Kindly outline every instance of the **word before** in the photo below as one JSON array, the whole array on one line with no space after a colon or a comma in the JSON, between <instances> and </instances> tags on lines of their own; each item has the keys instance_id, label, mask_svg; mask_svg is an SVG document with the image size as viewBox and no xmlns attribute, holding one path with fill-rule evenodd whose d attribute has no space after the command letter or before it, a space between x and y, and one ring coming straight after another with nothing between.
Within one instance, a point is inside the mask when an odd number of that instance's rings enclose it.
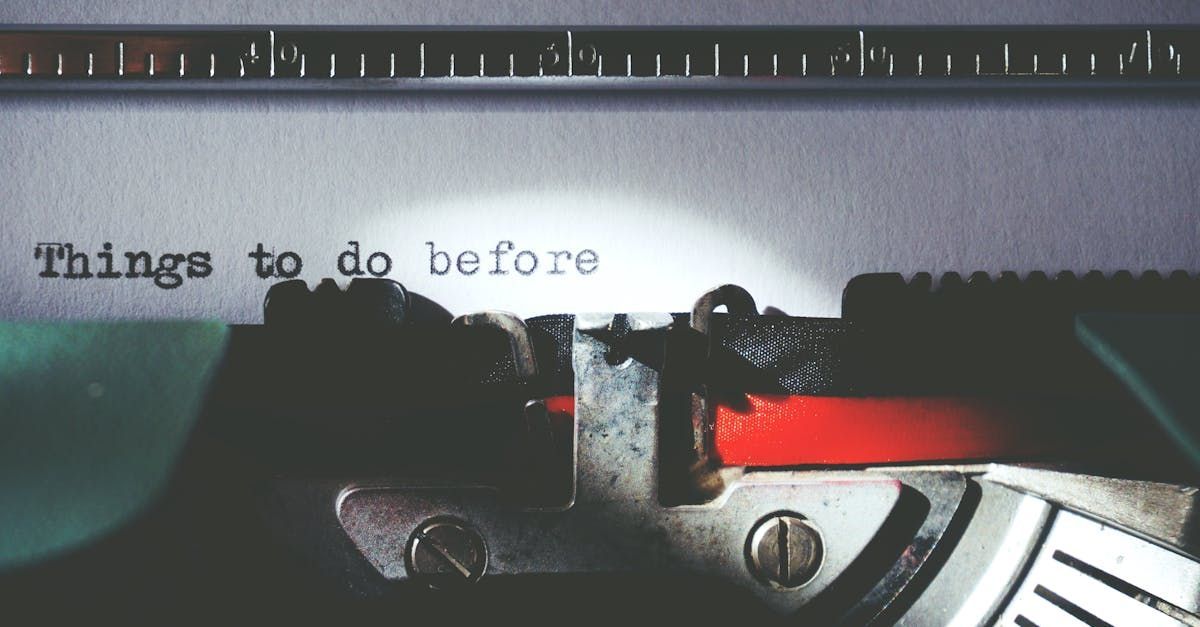
<instances>
[{"instance_id":1,"label":"word before","mask_svg":"<svg viewBox=\"0 0 1200 627\"><path fill-rule=\"evenodd\" d=\"M541 268L543 274L554 275L568 274L572 266L578 275L591 275L599 269L599 257L597 252L591 249L583 249L573 253L567 250L548 251L541 256L530 250L521 250L514 253L516 246L511 240L500 240L494 248L484 253L494 260L487 265L492 268L486 272L490 275L508 275L510 268L519 275L528 276L535 274ZM483 264L480 254L472 250L463 250L453 257L449 252L438 250L434 242L428 240L430 274L444 276L455 270L462 275L469 276L479 273Z\"/></svg>"}]
</instances>

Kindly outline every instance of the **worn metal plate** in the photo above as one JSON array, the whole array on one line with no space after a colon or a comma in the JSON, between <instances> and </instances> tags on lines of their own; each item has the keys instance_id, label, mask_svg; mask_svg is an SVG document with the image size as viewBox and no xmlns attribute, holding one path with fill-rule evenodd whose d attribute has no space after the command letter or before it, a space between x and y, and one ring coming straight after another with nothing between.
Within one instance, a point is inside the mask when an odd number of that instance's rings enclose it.
<instances>
[{"instance_id":1,"label":"worn metal plate","mask_svg":"<svg viewBox=\"0 0 1200 627\"><path fill-rule=\"evenodd\" d=\"M405 544L424 520L448 516L467 521L483 535L489 555L486 577L521 574L569 574L642 571L708 575L745 586L778 610L793 610L820 593L855 560L888 519L900 495L901 482L876 473L831 472L805 473L774 472L750 473L733 483L717 501L706 505L665 507L658 502L657 426L659 418L658 372L633 358L613 365L606 358L609 346L588 332L611 325L613 314L590 314L578 317L573 349L576 380L576 491L573 505L565 511L523 511L505 503L489 488L432 487L395 485L350 487L338 498L337 513L347 533L366 557L387 579L403 580L411 577L404 559ZM747 538L759 520L777 511L792 511L804 517L824 538L824 561L814 580L799 588L781 591L758 582L747 566ZM662 330L672 321L667 314L628 314L629 327L635 332Z\"/></svg>"}]
</instances>

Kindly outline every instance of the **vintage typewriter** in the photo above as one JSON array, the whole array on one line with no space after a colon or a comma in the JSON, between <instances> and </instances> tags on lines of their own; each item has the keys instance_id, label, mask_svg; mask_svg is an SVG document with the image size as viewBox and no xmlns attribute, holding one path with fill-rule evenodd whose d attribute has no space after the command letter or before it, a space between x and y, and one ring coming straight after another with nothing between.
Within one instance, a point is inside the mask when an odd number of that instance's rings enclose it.
<instances>
[{"instance_id":1,"label":"vintage typewriter","mask_svg":"<svg viewBox=\"0 0 1200 627\"><path fill-rule=\"evenodd\" d=\"M862 273L844 286L840 317L791 317L728 283L663 312L579 313L523 317L497 311L453 312L406 278L475 275L490 254L428 245L428 275L353 246L354 260L373 275L305 282L299 254L251 250L265 297L261 324L229 324L180 316L161 321L40 321L40 296L98 281L187 301L223 261L205 250L154 254L80 240L34 241L29 282L6 287L25 315L0 323L0 615L6 625L100 621L120 624L573 622L660 621L700 624L1115 626L1200 626L1200 326L1200 285L1192 271ZM659 29L29 28L0 29L0 89L50 102L63 92L217 92L230 100L251 92L567 91L779 93L831 89L1083 89L1105 94L1195 89L1195 28L665 28ZM593 274L602 263L596 250L579 246L534 258L500 238L492 274ZM10 180L13 202L32 196ZM189 312L206 312L217 305L193 300Z\"/></svg>"},{"instance_id":2,"label":"vintage typewriter","mask_svg":"<svg viewBox=\"0 0 1200 627\"><path fill-rule=\"evenodd\" d=\"M696 621L798 621L804 624L1188 625L1197 623L1200 582L1195 374L1200 336L1200 292L1192 275L970 275L862 275L847 285L839 320L760 314L747 291L729 284L702 295L689 313L578 314L531 318L490 311L451 318L444 310L387 279L276 284L267 295L264 325L227 326L213 323L7 323L0 328L3 361L6 607L36 606L43 617L87 607L121 617L176 622L181 607L212 620L228 607L297 620L316 608L338 607L338 615L474 618L503 615L546 621L583 609L590 619L661 615Z\"/></svg>"}]
</instances>

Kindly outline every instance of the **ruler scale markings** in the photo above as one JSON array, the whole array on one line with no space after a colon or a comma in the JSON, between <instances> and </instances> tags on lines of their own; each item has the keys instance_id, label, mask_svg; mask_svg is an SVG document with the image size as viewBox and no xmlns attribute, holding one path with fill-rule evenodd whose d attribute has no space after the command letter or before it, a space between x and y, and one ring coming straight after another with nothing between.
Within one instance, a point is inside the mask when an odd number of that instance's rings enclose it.
<instances>
[{"instance_id":1,"label":"ruler scale markings","mask_svg":"<svg viewBox=\"0 0 1200 627\"><path fill-rule=\"evenodd\" d=\"M865 76L865 36L864 31L860 30L858 32L859 56L859 76L861 77Z\"/></svg>"},{"instance_id":2,"label":"ruler scale markings","mask_svg":"<svg viewBox=\"0 0 1200 627\"><path fill-rule=\"evenodd\" d=\"M1148 28L1145 32L1146 38L1146 54L1147 76L1152 75L1153 71L1153 52L1151 31Z\"/></svg>"},{"instance_id":3,"label":"ruler scale markings","mask_svg":"<svg viewBox=\"0 0 1200 627\"><path fill-rule=\"evenodd\" d=\"M574 76L573 67L574 57L572 32L569 30L566 31L567 51L567 76Z\"/></svg>"},{"instance_id":4,"label":"ruler scale markings","mask_svg":"<svg viewBox=\"0 0 1200 627\"><path fill-rule=\"evenodd\" d=\"M561 30L550 34L538 29L504 31L506 39L497 38L492 30L458 31L446 36L444 51L453 68L433 71L425 65L426 41L421 41L420 29L387 31L418 40L418 72L396 71L396 51L388 52L388 77L488 77L489 55L509 56L509 77L523 82L533 77L621 76L618 71L605 70L595 41L608 42L609 54L625 55L625 74L614 86L665 76L712 76L735 79L721 82L722 89L760 84L747 81L765 76L784 78L773 85L801 89L797 79L808 76L807 52L829 57L830 71L813 70L819 74L836 77L900 77L892 84L904 85L913 78L936 74L952 78L985 78L990 85L1021 84L1030 77L1056 77L1095 84L1139 86L1147 77L1162 85L1200 83L1200 73L1184 72L1182 60L1188 46L1200 44L1200 26L1172 27L1169 31L1143 26L1117 30L1098 26L935 29L846 29L826 40L822 29L798 27L757 30L679 28L685 39L667 30L596 31ZM297 75L295 64L301 55L272 28L265 27L248 37L245 30L200 29L158 32L68 29L27 31L0 27L0 55L8 61L3 85L21 87L24 77L60 76L63 85L85 77L118 78L130 71L141 77L202 78L203 71L189 69L187 56L193 52L210 56L209 77L218 77L215 55L231 55L220 68L219 77L241 77L253 89L264 79ZM330 54L330 77L367 78L368 51L362 49L365 32L315 28L305 31L287 31L286 36L322 42L319 54ZM738 45L742 73L721 65L721 43ZM515 72L516 55L538 54L538 71ZM337 72L337 54L358 56L358 71ZM712 46L712 72L694 64L693 51L704 55L705 46ZM96 51L113 45L115 64L97 66ZM93 83L103 89L152 89L140 80L120 86L103 82ZM947 57L945 68L925 67L924 52ZM459 67L459 55L479 56L479 71ZM999 42L1003 55L1003 73L1000 69L994 46ZM435 45L442 41L443 32L429 29ZM127 51L140 56L131 66L125 57ZM559 80L542 84L553 89L565 85ZM414 81L396 81L396 87L414 86ZM257 50L270 49L266 64ZM845 83L814 83L817 89ZM633 55L639 55L637 73L633 69ZM313 82L312 90L331 86ZM87 65L67 67L67 60ZM164 54L171 60L157 66ZM304 66L299 76L310 79ZM577 73L577 62L588 66ZM907 64L916 58L915 72ZM492 73L505 76L500 66ZM806 34L816 35L816 46Z\"/></svg>"}]
</instances>

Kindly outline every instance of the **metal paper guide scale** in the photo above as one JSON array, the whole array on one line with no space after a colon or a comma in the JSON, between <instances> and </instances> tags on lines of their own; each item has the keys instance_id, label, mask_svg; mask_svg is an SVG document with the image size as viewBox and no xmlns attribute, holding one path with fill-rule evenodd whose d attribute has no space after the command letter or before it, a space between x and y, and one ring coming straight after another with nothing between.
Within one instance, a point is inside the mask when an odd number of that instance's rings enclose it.
<instances>
[{"instance_id":1,"label":"metal paper guide scale","mask_svg":"<svg viewBox=\"0 0 1200 627\"><path fill-rule=\"evenodd\" d=\"M113 27L75 30L55 28L0 31L0 71L5 87L52 88L170 88L401 89L419 87L782 89L881 86L1111 86L1188 85L1200 77L1200 30L1188 28L886 28L561 29L289 28L179 29Z\"/></svg>"}]
</instances>

